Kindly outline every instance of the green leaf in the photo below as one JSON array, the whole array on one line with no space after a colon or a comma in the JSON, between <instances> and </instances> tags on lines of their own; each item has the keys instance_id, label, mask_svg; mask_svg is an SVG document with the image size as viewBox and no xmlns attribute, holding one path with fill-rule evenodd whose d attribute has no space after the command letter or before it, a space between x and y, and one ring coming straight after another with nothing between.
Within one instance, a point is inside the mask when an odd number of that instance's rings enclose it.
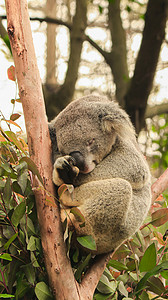
<instances>
[{"instance_id":1,"label":"green leaf","mask_svg":"<svg viewBox=\"0 0 168 300\"><path fill-rule=\"evenodd\" d=\"M5 243L4 248L6 250L7 250L11 244L16 238L18 235L18 233L16 233Z\"/></svg>"},{"instance_id":2,"label":"green leaf","mask_svg":"<svg viewBox=\"0 0 168 300\"><path fill-rule=\"evenodd\" d=\"M48 287L45 283L46 282L39 282L38 284L37 282L35 289L35 293L38 299L41 300L46 300L53 299L53 297Z\"/></svg>"},{"instance_id":3,"label":"green leaf","mask_svg":"<svg viewBox=\"0 0 168 300\"><path fill-rule=\"evenodd\" d=\"M147 280L152 276L156 275L156 274L160 273L165 270L168 270L168 261L165 261L160 264L155 266L151 271L147 272L139 282L137 285L136 290L136 292L137 296L140 292L146 285Z\"/></svg>"},{"instance_id":4,"label":"green leaf","mask_svg":"<svg viewBox=\"0 0 168 300\"><path fill-rule=\"evenodd\" d=\"M77 247L73 255L73 260L76 264L78 262L79 256L79 250Z\"/></svg>"},{"instance_id":5,"label":"green leaf","mask_svg":"<svg viewBox=\"0 0 168 300\"><path fill-rule=\"evenodd\" d=\"M0 297L4 299L14 298L16 296L9 294L1 294Z\"/></svg>"},{"instance_id":6,"label":"green leaf","mask_svg":"<svg viewBox=\"0 0 168 300\"><path fill-rule=\"evenodd\" d=\"M43 180L36 165L31 159L32 158L26 157L24 157L18 162L21 163L24 161L27 163L28 167L28 168L33 174L37 176L42 185L43 185Z\"/></svg>"},{"instance_id":7,"label":"green leaf","mask_svg":"<svg viewBox=\"0 0 168 300\"><path fill-rule=\"evenodd\" d=\"M12 170L10 167L9 163L5 162L2 163L1 161L1 166L6 172L10 174Z\"/></svg>"},{"instance_id":8,"label":"green leaf","mask_svg":"<svg viewBox=\"0 0 168 300\"><path fill-rule=\"evenodd\" d=\"M21 278L18 280L18 282L16 286L16 300L21 299L25 299L23 298L27 291L28 291L30 287L29 283L28 283L24 280Z\"/></svg>"},{"instance_id":9,"label":"green leaf","mask_svg":"<svg viewBox=\"0 0 168 300\"><path fill-rule=\"evenodd\" d=\"M153 242L146 250L140 262L139 267L140 272L147 272L153 269L156 265L156 250L155 245Z\"/></svg>"},{"instance_id":10,"label":"green leaf","mask_svg":"<svg viewBox=\"0 0 168 300\"><path fill-rule=\"evenodd\" d=\"M111 260L108 262L108 266L110 266L120 271L124 270L128 270L127 266L120 262L115 260Z\"/></svg>"},{"instance_id":11,"label":"green leaf","mask_svg":"<svg viewBox=\"0 0 168 300\"><path fill-rule=\"evenodd\" d=\"M36 238L33 236L31 236L27 246L27 250L34 251L36 250L36 246L35 241Z\"/></svg>"},{"instance_id":12,"label":"green leaf","mask_svg":"<svg viewBox=\"0 0 168 300\"><path fill-rule=\"evenodd\" d=\"M22 145L22 144L18 139L15 133L11 131L5 131L5 133L8 137L10 140L11 141L15 144L15 146L19 149L26 155L26 153Z\"/></svg>"},{"instance_id":13,"label":"green leaf","mask_svg":"<svg viewBox=\"0 0 168 300\"><path fill-rule=\"evenodd\" d=\"M97 293L97 291L94 295L94 298L92 299L97 300L105 300L108 299L106 300L111 299L109 297L113 295L113 293L106 295L101 293Z\"/></svg>"},{"instance_id":14,"label":"green leaf","mask_svg":"<svg viewBox=\"0 0 168 300\"><path fill-rule=\"evenodd\" d=\"M6 183L4 189L3 195L5 203L8 205L12 195L12 192L10 182L10 177L8 177L6 181Z\"/></svg>"},{"instance_id":15,"label":"green leaf","mask_svg":"<svg viewBox=\"0 0 168 300\"><path fill-rule=\"evenodd\" d=\"M164 279L168 279L168 270L164 270L166 271L163 271L162 270L161 275Z\"/></svg>"},{"instance_id":16,"label":"green leaf","mask_svg":"<svg viewBox=\"0 0 168 300\"><path fill-rule=\"evenodd\" d=\"M35 279L35 272L33 267L32 264L28 264L24 266L21 266L21 269L23 269L27 279L30 284L34 285Z\"/></svg>"},{"instance_id":17,"label":"green leaf","mask_svg":"<svg viewBox=\"0 0 168 300\"><path fill-rule=\"evenodd\" d=\"M25 171L22 171L17 180L18 183L22 191L22 193L24 193L26 189L27 185L27 178L28 174L27 170L23 170Z\"/></svg>"},{"instance_id":18,"label":"green leaf","mask_svg":"<svg viewBox=\"0 0 168 300\"><path fill-rule=\"evenodd\" d=\"M40 267L40 266L33 252L30 252L31 262L32 260L33 267L37 268Z\"/></svg>"},{"instance_id":19,"label":"green leaf","mask_svg":"<svg viewBox=\"0 0 168 300\"><path fill-rule=\"evenodd\" d=\"M152 215L152 221L150 223L154 226L158 227L162 225L168 221L168 208L164 208L160 209L156 211L153 213L152 213L151 217Z\"/></svg>"},{"instance_id":20,"label":"green leaf","mask_svg":"<svg viewBox=\"0 0 168 300\"><path fill-rule=\"evenodd\" d=\"M81 275L84 270L88 265L91 258L91 254L88 254L88 255L85 259L79 266L75 273L75 279L78 280L80 279Z\"/></svg>"},{"instance_id":21,"label":"green leaf","mask_svg":"<svg viewBox=\"0 0 168 300\"><path fill-rule=\"evenodd\" d=\"M21 202L15 209L12 215L11 220L13 224L13 225L17 227L21 219L25 213L26 209L26 205L25 202Z\"/></svg>"},{"instance_id":22,"label":"green leaf","mask_svg":"<svg viewBox=\"0 0 168 300\"><path fill-rule=\"evenodd\" d=\"M125 286L124 287L124 283L121 281L120 280L118 287L118 291L119 289L120 293L126 297L128 297L128 292Z\"/></svg>"},{"instance_id":23,"label":"green leaf","mask_svg":"<svg viewBox=\"0 0 168 300\"><path fill-rule=\"evenodd\" d=\"M139 296L139 300L149 300L149 297L146 291L143 291L141 295Z\"/></svg>"},{"instance_id":24,"label":"green leaf","mask_svg":"<svg viewBox=\"0 0 168 300\"><path fill-rule=\"evenodd\" d=\"M1 255L0 254L0 259L9 260L7 261L12 261L12 257L9 255L11 254L5 253Z\"/></svg>"},{"instance_id":25,"label":"green leaf","mask_svg":"<svg viewBox=\"0 0 168 300\"><path fill-rule=\"evenodd\" d=\"M28 234L33 235L31 234L36 234L34 225L32 221L28 216L27 219L27 230Z\"/></svg>"},{"instance_id":26,"label":"green leaf","mask_svg":"<svg viewBox=\"0 0 168 300\"><path fill-rule=\"evenodd\" d=\"M103 274L102 275L99 282L97 286L97 290L102 293L104 294L115 293L117 286L116 282L114 281L109 281L107 277Z\"/></svg>"},{"instance_id":27,"label":"green leaf","mask_svg":"<svg viewBox=\"0 0 168 300\"><path fill-rule=\"evenodd\" d=\"M148 279L147 283L148 287L148 291L149 290L158 295L160 295L165 292L165 288L163 284L160 279L153 276L152 277Z\"/></svg>"},{"instance_id":28,"label":"green leaf","mask_svg":"<svg viewBox=\"0 0 168 300\"><path fill-rule=\"evenodd\" d=\"M85 249L86 248L90 250L95 250L97 249L95 241L91 235L87 236L85 236L77 237L77 240L81 246L82 245Z\"/></svg>"}]
</instances>

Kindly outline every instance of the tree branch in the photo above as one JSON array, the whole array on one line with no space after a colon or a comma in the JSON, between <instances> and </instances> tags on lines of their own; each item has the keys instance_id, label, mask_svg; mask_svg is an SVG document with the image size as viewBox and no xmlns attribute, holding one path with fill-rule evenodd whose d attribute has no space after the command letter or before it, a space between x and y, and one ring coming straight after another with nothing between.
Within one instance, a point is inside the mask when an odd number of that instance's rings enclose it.
<instances>
[{"instance_id":1,"label":"tree branch","mask_svg":"<svg viewBox=\"0 0 168 300\"><path fill-rule=\"evenodd\" d=\"M155 181L155 184L154 182L151 189L152 191L152 203L154 203L156 199L157 199L159 195L163 193L168 187L168 167L163 174Z\"/></svg>"},{"instance_id":2,"label":"tree branch","mask_svg":"<svg viewBox=\"0 0 168 300\"><path fill-rule=\"evenodd\" d=\"M109 57L109 61L107 61L111 69L114 79L114 81L116 85L116 97L119 103L123 108L124 106L124 97L127 91L128 86L129 76L127 62L126 36L125 31L122 25L122 20L120 14L120 0L116 1L109 1L108 16L108 24L111 35L112 45L112 49L111 54Z\"/></svg>"},{"instance_id":3,"label":"tree branch","mask_svg":"<svg viewBox=\"0 0 168 300\"><path fill-rule=\"evenodd\" d=\"M157 115L159 115L163 114L168 113L168 103L162 103L162 104L151 106L148 105L146 110L145 117L146 118L151 118Z\"/></svg>"},{"instance_id":4,"label":"tree branch","mask_svg":"<svg viewBox=\"0 0 168 300\"><path fill-rule=\"evenodd\" d=\"M109 59L109 55L110 55L112 54L108 52L103 50L100 46L87 35L85 35L85 41L88 41L99 53L103 56L106 61Z\"/></svg>"},{"instance_id":5,"label":"tree branch","mask_svg":"<svg viewBox=\"0 0 168 300\"><path fill-rule=\"evenodd\" d=\"M45 22L51 24L61 25L66 27L71 30L72 26L73 25L67 22L65 22L60 19L53 18L49 17L39 18L41 17L30 17L30 21L39 21L40 23ZM2 20L8 18L4 15L1 15L0 17Z\"/></svg>"},{"instance_id":6,"label":"tree branch","mask_svg":"<svg viewBox=\"0 0 168 300\"><path fill-rule=\"evenodd\" d=\"M79 299L78 286L74 278L70 262L66 255L65 245L63 239L62 228L58 208L56 204L51 205L45 200L49 197L47 191L54 196L54 187L52 181L51 143L49 136L47 121L41 86L41 82L37 66L31 31L30 23L28 13L27 0L6 0L6 4L8 28L8 33L10 40L14 60L16 68L16 72L20 95L22 101L28 140L29 151L31 158L35 163L38 168L44 183L44 189L39 188L39 182L34 177L33 187L34 185L38 219L40 226L42 243L44 255L49 281L56 298L60 300L75 300Z\"/></svg>"},{"instance_id":7,"label":"tree branch","mask_svg":"<svg viewBox=\"0 0 168 300\"><path fill-rule=\"evenodd\" d=\"M138 133L144 125L144 117L147 104L147 100L152 88L154 76L156 71L161 46L165 36L165 29L167 18L168 3L167 0L149 0L145 17L145 23L141 45L136 62L133 79L132 78L128 92L125 98L126 104L126 111L130 116L132 121L136 128Z\"/></svg>"}]
</instances>

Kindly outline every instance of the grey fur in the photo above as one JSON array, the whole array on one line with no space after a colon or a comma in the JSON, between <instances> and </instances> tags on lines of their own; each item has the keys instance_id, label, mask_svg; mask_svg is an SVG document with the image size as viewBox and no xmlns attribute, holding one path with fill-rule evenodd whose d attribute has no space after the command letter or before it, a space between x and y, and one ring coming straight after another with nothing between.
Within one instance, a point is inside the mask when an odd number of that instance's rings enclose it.
<instances>
[{"instance_id":1,"label":"grey fur","mask_svg":"<svg viewBox=\"0 0 168 300\"><path fill-rule=\"evenodd\" d=\"M150 173L148 165L137 144L134 129L126 112L119 107L117 103L104 98L91 95L74 101L69 104L50 124L50 131L56 132L57 146L54 142L54 161L53 180L56 185L61 185L64 181L60 176L59 169L64 169L65 164L71 167L74 175L73 184L75 187L72 195L66 191L62 196L61 202L69 211L68 207L77 206L85 218L85 227L80 228L78 220L71 214L71 219L75 228L77 235L92 235L96 242L97 248L96 254L105 253L112 251L137 231L143 222L151 205L151 190ZM84 162L84 170L80 171L77 167L70 163L70 154L75 151L79 151L82 155ZM62 210L61 214L63 219L64 210Z\"/></svg>"}]
</instances>

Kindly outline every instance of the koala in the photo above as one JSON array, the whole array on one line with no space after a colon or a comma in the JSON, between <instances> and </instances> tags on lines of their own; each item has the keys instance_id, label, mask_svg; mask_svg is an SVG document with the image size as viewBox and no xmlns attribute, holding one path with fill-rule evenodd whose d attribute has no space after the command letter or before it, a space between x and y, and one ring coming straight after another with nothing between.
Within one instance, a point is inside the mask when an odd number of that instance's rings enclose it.
<instances>
[{"instance_id":1,"label":"koala","mask_svg":"<svg viewBox=\"0 0 168 300\"><path fill-rule=\"evenodd\" d=\"M97 250L93 253L98 254L111 252L113 251L140 228L147 214L151 204L151 178L148 165L137 144L135 130L126 112L115 102L99 96L90 95L73 101L49 124L49 129L53 146L53 158L54 162L53 171L53 181L57 187L64 183L73 187L73 192L66 191L62 196L60 200L63 208L61 208L61 216L63 221L65 211L69 215L77 236L92 235L96 243ZM81 212L85 219L85 226L81 227L78 218L69 212L72 207L77 207Z\"/></svg>"}]
</instances>

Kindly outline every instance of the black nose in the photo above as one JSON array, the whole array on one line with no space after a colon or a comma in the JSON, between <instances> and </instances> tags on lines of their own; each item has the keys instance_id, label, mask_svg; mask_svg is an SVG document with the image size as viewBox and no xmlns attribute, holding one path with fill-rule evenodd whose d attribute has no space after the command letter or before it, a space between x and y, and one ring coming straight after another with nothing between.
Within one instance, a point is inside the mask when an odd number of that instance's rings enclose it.
<instances>
[{"instance_id":1,"label":"black nose","mask_svg":"<svg viewBox=\"0 0 168 300\"><path fill-rule=\"evenodd\" d=\"M83 155L78 151L73 151L75 152L71 152L69 155L73 157L75 161L75 165L79 168L80 171L83 171L85 166L84 159Z\"/></svg>"}]
</instances>

